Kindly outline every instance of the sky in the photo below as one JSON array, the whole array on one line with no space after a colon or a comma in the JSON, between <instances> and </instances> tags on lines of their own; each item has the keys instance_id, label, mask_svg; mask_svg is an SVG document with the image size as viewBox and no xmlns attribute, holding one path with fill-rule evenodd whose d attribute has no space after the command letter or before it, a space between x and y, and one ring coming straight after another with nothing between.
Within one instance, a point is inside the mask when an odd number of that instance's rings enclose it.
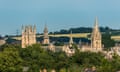
<instances>
[{"instance_id":1,"label":"sky","mask_svg":"<svg viewBox=\"0 0 120 72\"><path fill-rule=\"evenodd\" d=\"M21 33L21 26L24 25L34 25L34 23L37 27L37 33L42 33L46 22L49 32L58 31L61 29L66 29L80 27L93 27L95 20L96 15L98 17L99 25L100 26L104 26L102 27L109 26L110 28L119 29L120 27L120 0L0 0L0 34L3 35L12 35L16 34L17 29L18 30L20 35Z\"/></svg>"}]
</instances>

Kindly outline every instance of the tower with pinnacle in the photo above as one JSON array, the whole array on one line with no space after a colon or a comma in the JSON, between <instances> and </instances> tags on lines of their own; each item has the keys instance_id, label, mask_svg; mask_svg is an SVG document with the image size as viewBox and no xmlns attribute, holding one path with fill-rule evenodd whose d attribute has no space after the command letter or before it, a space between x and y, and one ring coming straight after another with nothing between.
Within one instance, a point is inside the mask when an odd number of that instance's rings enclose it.
<instances>
[{"instance_id":1,"label":"tower with pinnacle","mask_svg":"<svg viewBox=\"0 0 120 72\"><path fill-rule=\"evenodd\" d=\"M26 26L22 26L22 36L21 47L24 48L33 44L36 44L36 26L35 25L33 26L30 25Z\"/></svg>"},{"instance_id":2,"label":"tower with pinnacle","mask_svg":"<svg viewBox=\"0 0 120 72\"><path fill-rule=\"evenodd\" d=\"M48 30L47 25L45 25L44 32L44 37L43 44L49 44L50 43L48 34Z\"/></svg>"},{"instance_id":3,"label":"tower with pinnacle","mask_svg":"<svg viewBox=\"0 0 120 72\"><path fill-rule=\"evenodd\" d=\"M97 51L101 51L102 50L102 46L101 37L102 37L100 32L99 29L98 24L98 20L96 16L95 23L91 37L91 48Z\"/></svg>"},{"instance_id":4,"label":"tower with pinnacle","mask_svg":"<svg viewBox=\"0 0 120 72\"><path fill-rule=\"evenodd\" d=\"M73 42L72 32L71 30L70 35L69 45L72 46Z\"/></svg>"}]
</instances>

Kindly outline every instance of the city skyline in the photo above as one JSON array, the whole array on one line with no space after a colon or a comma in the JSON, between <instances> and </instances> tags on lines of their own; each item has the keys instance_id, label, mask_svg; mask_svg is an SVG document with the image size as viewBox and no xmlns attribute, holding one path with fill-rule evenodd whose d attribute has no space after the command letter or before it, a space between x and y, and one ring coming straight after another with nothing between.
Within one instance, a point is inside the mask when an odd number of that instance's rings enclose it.
<instances>
[{"instance_id":1,"label":"city skyline","mask_svg":"<svg viewBox=\"0 0 120 72\"><path fill-rule=\"evenodd\" d=\"M114 0L99 0L101 1L95 0L62 0L58 1L54 0L22 0L18 1L14 0L0 0L0 26L0 34L4 35L8 34L13 35L11 34L16 34L16 30L18 29L20 31L22 25L32 25L36 24L37 28L37 32L42 33L45 25L45 22L47 22L47 24L49 32L58 31L61 29L68 29L74 27L93 27L96 15L98 18L98 20L99 26L103 26L103 27L107 26L111 28L118 29L119 29L120 25L120 11L119 6L120 1L118 0L112 1Z\"/></svg>"}]
</instances>

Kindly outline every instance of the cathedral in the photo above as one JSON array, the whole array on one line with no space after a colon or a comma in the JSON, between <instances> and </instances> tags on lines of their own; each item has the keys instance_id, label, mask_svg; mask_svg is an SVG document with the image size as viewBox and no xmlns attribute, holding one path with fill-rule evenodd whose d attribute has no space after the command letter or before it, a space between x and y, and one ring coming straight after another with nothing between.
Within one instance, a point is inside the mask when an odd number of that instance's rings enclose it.
<instances>
[{"instance_id":1,"label":"cathedral","mask_svg":"<svg viewBox=\"0 0 120 72\"><path fill-rule=\"evenodd\" d=\"M73 44L76 44L78 49L79 50L83 52L87 51L94 52L101 52L105 54L105 58L110 59L111 59L114 53L115 53L120 56L120 48L119 50L120 45L116 45L116 46L110 49L112 50L108 52L103 50L102 39L102 35L99 29L98 21L97 17L96 17L93 29L91 34L91 38L89 39L91 39L91 43L82 44L82 42L80 39L80 44L77 44L73 41L73 37L71 36L73 36L72 31L70 32L69 37L69 42L66 44L65 42L63 46L56 46L53 41L53 43L50 43L50 41L48 33L48 29L46 25L45 26L44 31L42 45L43 43L42 48L53 51L54 52L62 51L66 53L67 56L72 56L75 52L75 47L74 49ZM22 48L26 48L26 47L37 43L36 40L36 26L26 25L28 26L22 26L22 33L21 42L21 46Z\"/></svg>"},{"instance_id":2,"label":"cathedral","mask_svg":"<svg viewBox=\"0 0 120 72\"><path fill-rule=\"evenodd\" d=\"M22 48L24 48L33 44L36 44L36 26L35 25L33 26L29 25L27 26L22 26L22 39L21 44Z\"/></svg>"}]
</instances>

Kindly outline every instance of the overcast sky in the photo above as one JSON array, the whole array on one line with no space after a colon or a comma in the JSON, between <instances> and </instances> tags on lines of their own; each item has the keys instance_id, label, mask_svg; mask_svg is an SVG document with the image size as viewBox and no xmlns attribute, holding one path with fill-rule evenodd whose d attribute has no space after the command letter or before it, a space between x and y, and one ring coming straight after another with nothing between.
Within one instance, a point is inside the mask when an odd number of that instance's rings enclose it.
<instances>
[{"instance_id":1,"label":"overcast sky","mask_svg":"<svg viewBox=\"0 0 120 72\"><path fill-rule=\"evenodd\" d=\"M58 31L61 29L68 29L72 27L82 27L80 26L89 27L93 27L95 18L96 16L98 17L99 25L102 26L108 26L112 28L120 28L120 0L0 0L0 34L4 35L7 34L15 34L17 29L20 31L22 25L27 25L31 24L32 25L36 24L37 28L37 32L42 33L46 21L47 23L47 24L49 31Z\"/></svg>"}]
</instances>

